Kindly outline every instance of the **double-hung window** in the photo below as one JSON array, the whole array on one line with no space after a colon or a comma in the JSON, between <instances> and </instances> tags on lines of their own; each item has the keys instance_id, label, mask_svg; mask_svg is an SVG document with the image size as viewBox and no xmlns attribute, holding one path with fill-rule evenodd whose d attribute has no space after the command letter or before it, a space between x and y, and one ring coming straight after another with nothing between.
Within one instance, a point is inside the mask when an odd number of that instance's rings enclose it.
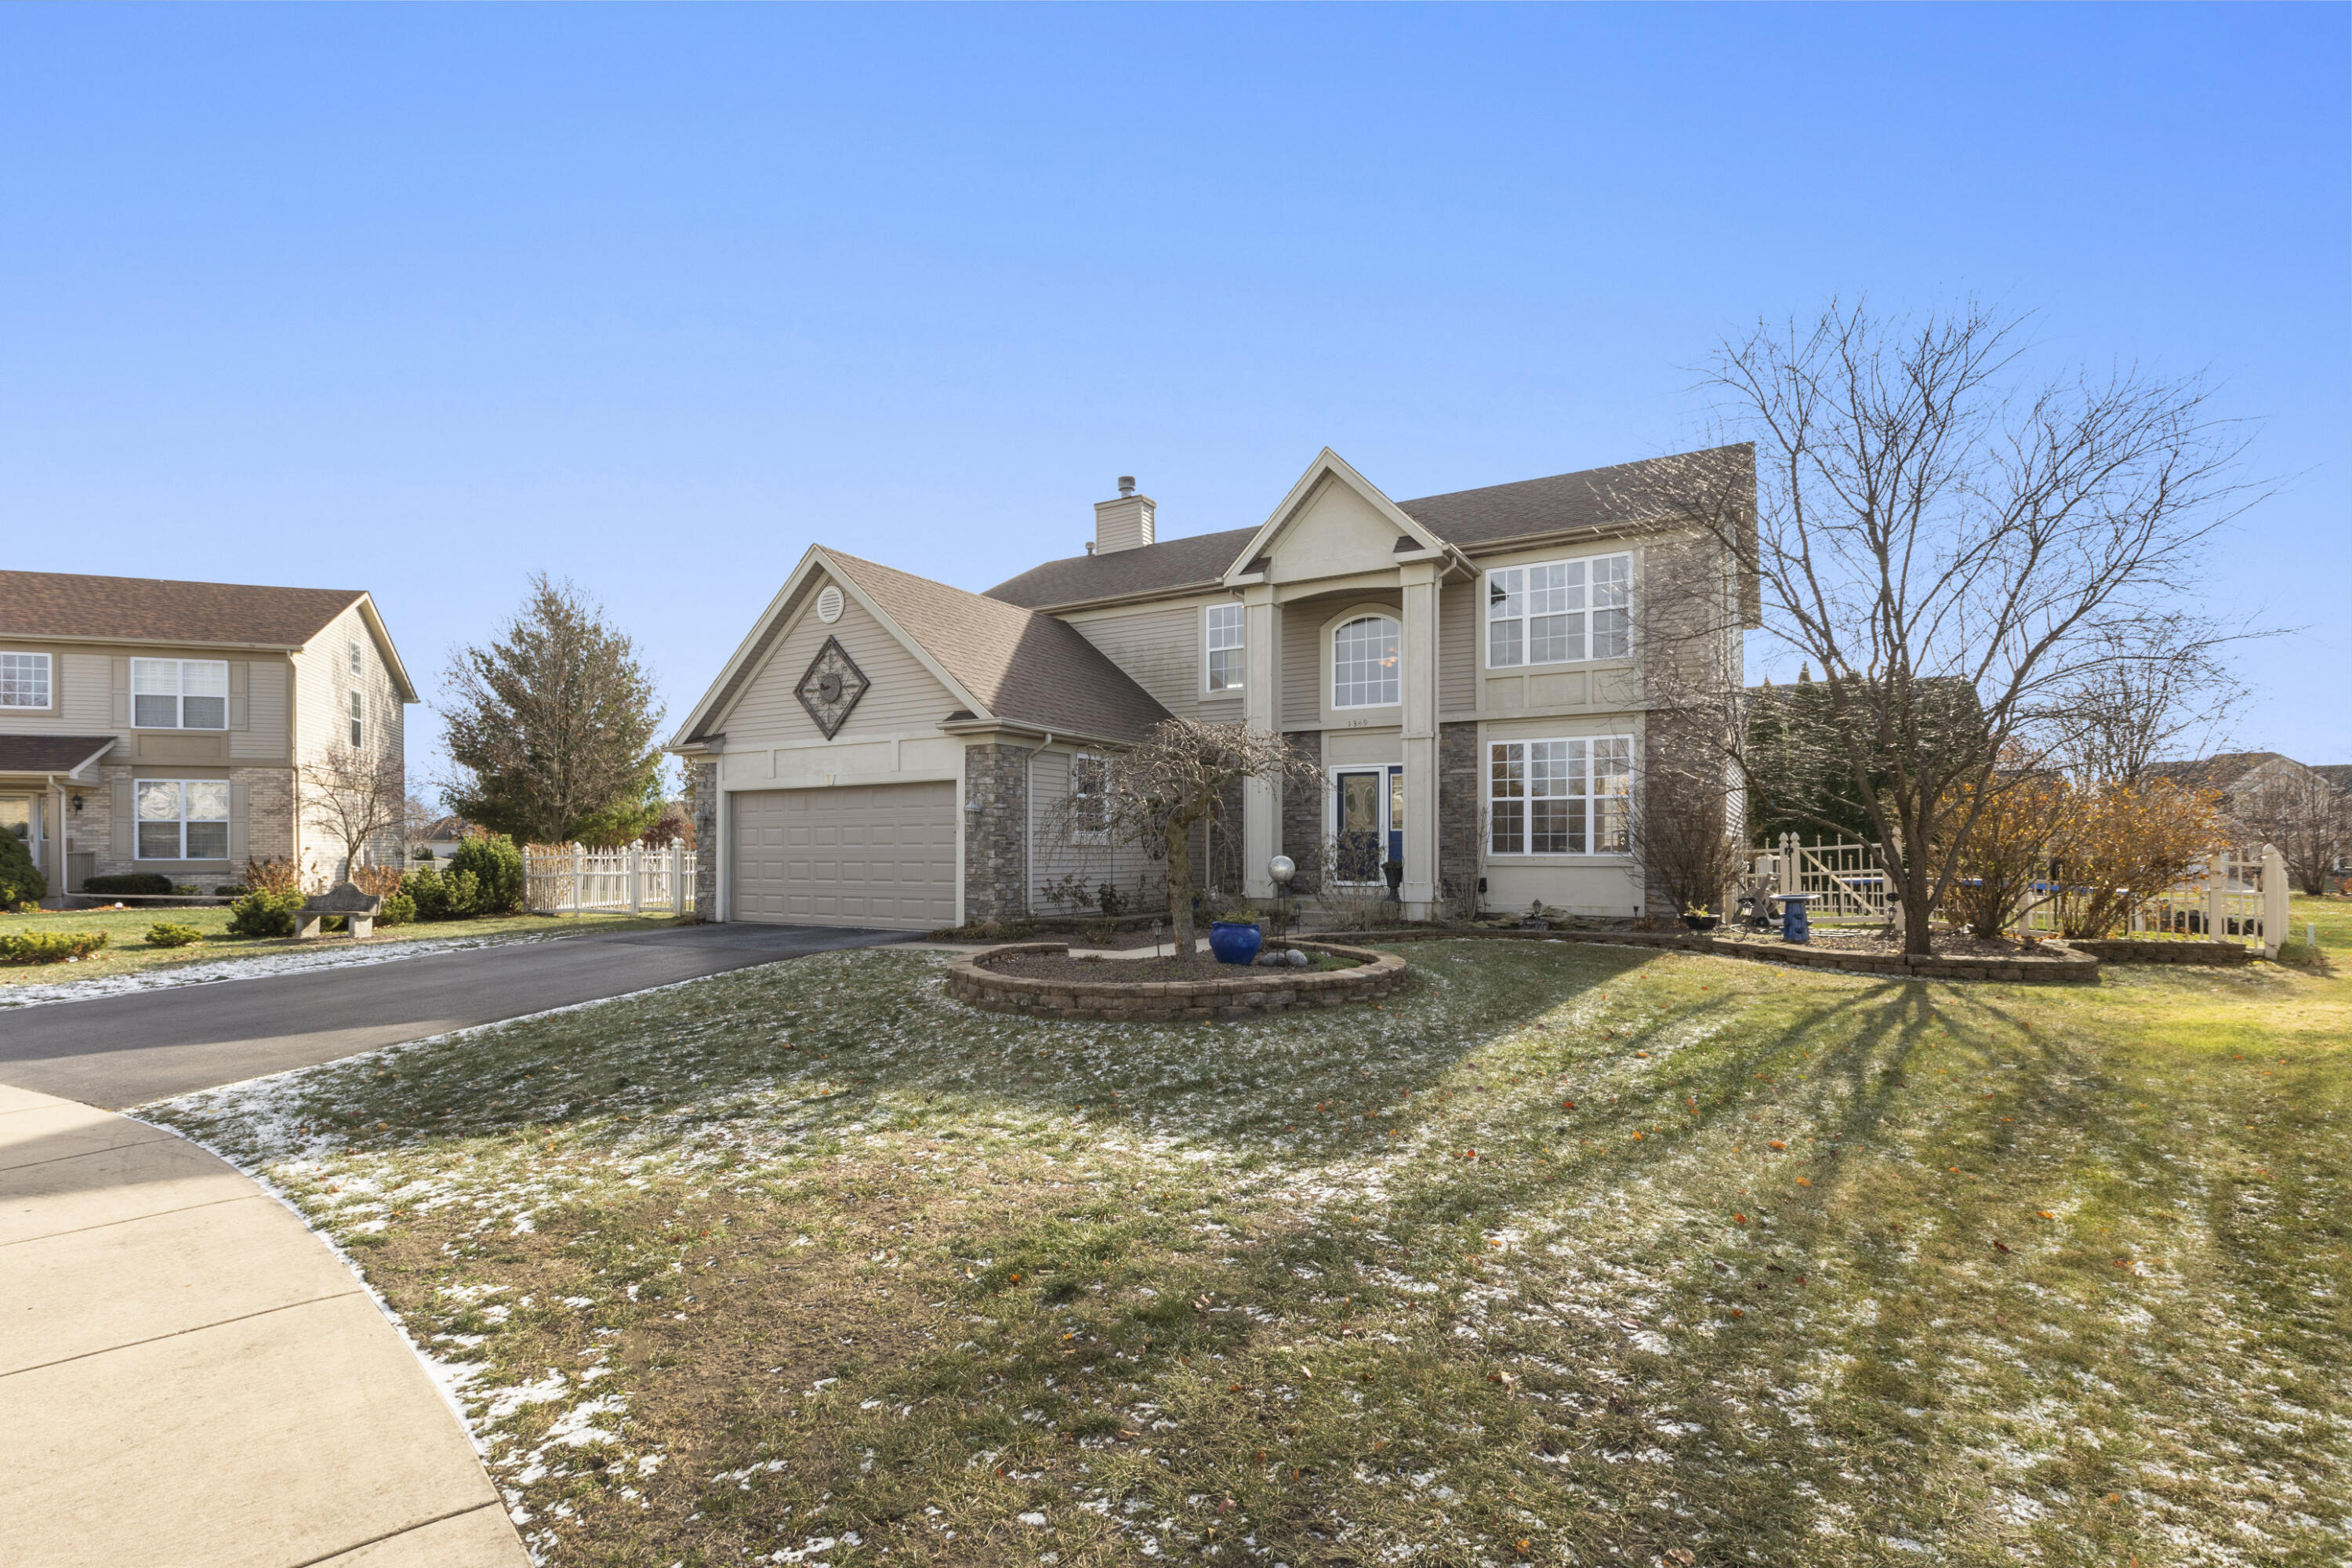
<instances>
[{"instance_id":1,"label":"double-hung window","mask_svg":"<svg viewBox=\"0 0 2352 1568\"><path fill-rule=\"evenodd\" d=\"M362 748L365 738L365 706L363 693L354 689L348 693L349 743L353 749Z\"/></svg>"},{"instance_id":2,"label":"double-hung window","mask_svg":"<svg viewBox=\"0 0 2352 1568\"><path fill-rule=\"evenodd\" d=\"M1109 765L1107 757L1078 752L1072 758L1070 778L1071 795L1071 826L1074 837L1080 841L1099 843L1107 840L1109 827Z\"/></svg>"},{"instance_id":3,"label":"double-hung window","mask_svg":"<svg viewBox=\"0 0 2352 1568\"><path fill-rule=\"evenodd\" d=\"M227 729L228 666L223 661L132 658L131 665L132 723L136 728L218 730Z\"/></svg>"},{"instance_id":4,"label":"double-hung window","mask_svg":"<svg viewBox=\"0 0 2352 1568\"><path fill-rule=\"evenodd\" d=\"M52 678L51 657L48 653L0 653L0 708L47 709L51 706Z\"/></svg>"},{"instance_id":5,"label":"double-hung window","mask_svg":"<svg viewBox=\"0 0 2352 1568\"><path fill-rule=\"evenodd\" d=\"M1210 693L1241 690L1244 683L1244 605L1237 604L1211 605L1206 610L1205 627L1207 656L1206 686Z\"/></svg>"},{"instance_id":6,"label":"double-hung window","mask_svg":"<svg viewBox=\"0 0 2352 1568\"><path fill-rule=\"evenodd\" d=\"M229 854L228 819L230 785L222 780L138 780L135 784L136 808L135 856L141 859L226 859Z\"/></svg>"},{"instance_id":7,"label":"double-hung window","mask_svg":"<svg viewBox=\"0 0 2352 1568\"><path fill-rule=\"evenodd\" d=\"M1397 705L1401 700L1398 621L1386 616L1366 616L1348 621L1334 631L1332 653L1332 707L1346 708Z\"/></svg>"},{"instance_id":8,"label":"double-hung window","mask_svg":"<svg viewBox=\"0 0 2352 1568\"><path fill-rule=\"evenodd\" d=\"M1560 855L1625 854L1630 848L1628 809L1632 775L1632 742L1630 736L1497 742L1490 745L1489 794L1490 852L1495 855Z\"/></svg>"},{"instance_id":9,"label":"double-hung window","mask_svg":"<svg viewBox=\"0 0 2352 1568\"><path fill-rule=\"evenodd\" d=\"M1621 554L1488 570L1486 576L1488 615L1487 665L1494 668L1625 657L1629 650L1631 555Z\"/></svg>"}]
</instances>

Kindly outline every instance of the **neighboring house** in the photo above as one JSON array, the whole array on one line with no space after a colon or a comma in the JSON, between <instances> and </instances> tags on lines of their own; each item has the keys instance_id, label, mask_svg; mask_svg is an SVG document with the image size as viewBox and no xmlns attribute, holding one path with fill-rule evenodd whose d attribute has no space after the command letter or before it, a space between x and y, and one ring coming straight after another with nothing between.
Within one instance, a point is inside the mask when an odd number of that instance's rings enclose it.
<instances>
[{"instance_id":1,"label":"neighboring house","mask_svg":"<svg viewBox=\"0 0 2352 1568\"><path fill-rule=\"evenodd\" d=\"M1081 801L1097 765L1171 714L1284 731L1328 770L1329 787L1280 798L1266 783L1244 790L1237 894L1268 899L1274 854L1302 859L1342 832L1377 834L1402 866L1406 912L1424 916L1447 888L1478 888L1490 906L1635 914L1653 898L1629 850L1628 813L1652 738L1645 711L1637 605L1656 588L1697 595L1714 607L1736 677L1739 624L1754 625L1754 584L1664 497L1699 472L1752 519L1752 453L1745 447L1396 502L1327 448L1260 526L1158 542L1154 503L1123 479L1118 498L1096 504L1096 537L1086 554L1043 563L980 595L817 545L810 549L669 742L690 768L700 856L700 908L721 919L924 928L1045 911L1044 889L1067 872L1127 883L1148 870L1135 851L1096 841Z\"/></svg>"},{"instance_id":2,"label":"neighboring house","mask_svg":"<svg viewBox=\"0 0 2352 1568\"><path fill-rule=\"evenodd\" d=\"M2233 817L2267 792L2280 787L2306 788L2339 794L2341 785L2330 775L2336 769L2308 766L2281 753L2263 752L2222 753L2205 759L2153 763L2146 773L2188 787L2213 792L2219 798L2220 809Z\"/></svg>"},{"instance_id":3,"label":"neighboring house","mask_svg":"<svg viewBox=\"0 0 2352 1568\"><path fill-rule=\"evenodd\" d=\"M411 859L423 858L428 854L433 860L446 860L471 830L471 825L460 816L444 816L407 833L407 851Z\"/></svg>"},{"instance_id":4,"label":"neighboring house","mask_svg":"<svg viewBox=\"0 0 2352 1568\"><path fill-rule=\"evenodd\" d=\"M404 706L418 698L369 595L358 592L0 571L0 826L32 844L53 896L79 889L90 875L155 871L206 889L231 879L249 858L296 859L314 879L339 869L342 852L316 821L318 802L299 780L299 763L338 745L396 764L403 757ZM396 828L378 853L398 854Z\"/></svg>"}]
</instances>

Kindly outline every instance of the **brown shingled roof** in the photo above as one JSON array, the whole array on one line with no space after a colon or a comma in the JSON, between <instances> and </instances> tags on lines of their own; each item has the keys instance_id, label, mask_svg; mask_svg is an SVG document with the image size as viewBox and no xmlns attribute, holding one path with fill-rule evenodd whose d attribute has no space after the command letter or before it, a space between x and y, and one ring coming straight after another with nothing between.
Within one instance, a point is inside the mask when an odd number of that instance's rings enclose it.
<instances>
[{"instance_id":1,"label":"brown shingled roof","mask_svg":"<svg viewBox=\"0 0 2352 1568\"><path fill-rule=\"evenodd\" d=\"M1397 502L1399 508L1443 541L1474 552L1517 538L1635 522L1688 511L1694 500L1728 485L1752 487L1753 448L1741 444ZM1028 608L1046 608L1209 584L1220 579L1257 531L1254 527L1174 539L1139 548L1046 562L990 589L986 596Z\"/></svg>"},{"instance_id":2,"label":"brown shingled roof","mask_svg":"<svg viewBox=\"0 0 2352 1568\"><path fill-rule=\"evenodd\" d=\"M114 745L116 736L83 736L44 734L0 734L0 773L68 773Z\"/></svg>"},{"instance_id":3,"label":"brown shingled roof","mask_svg":"<svg viewBox=\"0 0 2352 1568\"><path fill-rule=\"evenodd\" d=\"M288 647L301 647L362 595L360 591L262 586L0 570L0 636L26 638L98 638L183 643L214 643Z\"/></svg>"},{"instance_id":4,"label":"brown shingled roof","mask_svg":"<svg viewBox=\"0 0 2352 1568\"><path fill-rule=\"evenodd\" d=\"M1171 716L1158 701L1066 622L826 548L823 554L996 719L1105 740L1133 741Z\"/></svg>"}]
</instances>

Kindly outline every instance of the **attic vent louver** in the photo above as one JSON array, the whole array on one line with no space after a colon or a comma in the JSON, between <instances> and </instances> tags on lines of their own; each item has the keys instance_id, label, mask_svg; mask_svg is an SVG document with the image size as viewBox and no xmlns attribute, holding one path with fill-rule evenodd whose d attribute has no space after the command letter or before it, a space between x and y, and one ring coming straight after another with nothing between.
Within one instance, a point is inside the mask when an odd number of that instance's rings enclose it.
<instances>
[{"instance_id":1,"label":"attic vent louver","mask_svg":"<svg viewBox=\"0 0 2352 1568\"><path fill-rule=\"evenodd\" d=\"M844 596L838 585L828 584L821 590L816 602L816 613L821 622L829 626L838 621L844 610Z\"/></svg>"}]
</instances>

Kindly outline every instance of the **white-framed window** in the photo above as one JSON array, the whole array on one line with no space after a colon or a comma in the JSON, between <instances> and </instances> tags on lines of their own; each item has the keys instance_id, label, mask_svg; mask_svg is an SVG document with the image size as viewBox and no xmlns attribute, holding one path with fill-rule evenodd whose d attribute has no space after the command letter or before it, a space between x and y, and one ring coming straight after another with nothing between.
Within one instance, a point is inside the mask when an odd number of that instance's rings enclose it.
<instances>
[{"instance_id":1,"label":"white-framed window","mask_svg":"<svg viewBox=\"0 0 2352 1568\"><path fill-rule=\"evenodd\" d=\"M356 689L348 692L349 744L355 749L363 747L365 740L365 707L363 693Z\"/></svg>"},{"instance_id":2,"label":"white-framed window","mask_svg":"<svg viewBox=\"0 0 2352 1568\"><path fill-rule=\"evenodd\" d=\"M362 644L356 639L348 642L347 648L349 669L352 676L356 677L363 675L363 660Z\"/></svg>"},{"instance_id":3,"label":"white-framed window","mask_svg":"<svg viewBox=\"0 0 2352 1568\"><path fill-rule=\"evenodd\" d=\"M1244 685L1244 606L1239 604L1210 605L1205 610L1206 690L1213 693L1241 690Z\"/></svg>"},{"instance_id":4,"label":"white-framed window","mask_svg":"<svg viewBox=\"0 0 2352 1568\"><path fill-rule=\"evenodd\" d=\"M1489 743L1489 852L1495 856L1630 854L1629 806L1633 768L1633 738L1619 736L1499 742Z\"/></svg>"},{"instance_id":5,"label":"white-framed window","mask_svg":"<svg viewBox=\"0 0 2352 1568\"><path fill-rule=\"evenodd\" d=\"M51 656L47 653L0 652L0 708L47 709L52 705L52 677Z\"/></svg>"},{"instance_id":6,"label":"white-framed window","mask_svg":"<svg viewBox=\"0 0 2352 1568\"><path fill-rule=\"evenodd\" d=\"M222 780L141 780L135 781L136 858L142 860L227 859L230 784Z\"/></svg>"},{"instance_id":7,"label":"white-framed window","mask_svg":"<svg viewBox=\"0 0 2352 1568\"><path fill-rule=\"evenodd\" d=\"M1332 707L1339 708L1389 706L1401 702L1399 622L1386 615L1367 615L1349 620L1332 633Z\"/></svg>"},{"instance_id":8,"label":"white-framed window","mask_svg":"<svg viewBox=\"0 0 2352 1568\"><path fill-rule=\"evenodd\" d=\"M132 724L137 728L223 730L227 728L228 665L224 661L132 658L131 665Z\"/></svg>"},{"instance_id":9,"label":"white-framed window","mask_svg":"<svg viewBox=\"0 0 2352 1568\"><path fill-rule=\"evenodd\" d=\"M1626 657L1630 647L1631 553L1492 569L1486 574L1487 605L1487 667L1492 668Z\"/></svg>"},{"instance_id":10,"label":"white-framed window","mask_svg":"<svg viewBox=\"0 0 2352 1568\"><path fill-rule=\"evenodd\" d=\"M1108 759L1097 754L1076 753L1072 757L1070 773L1072 834L1078 841L1098 843L1108 840L1110 813Z\"/></svg>"}]
</instances>

